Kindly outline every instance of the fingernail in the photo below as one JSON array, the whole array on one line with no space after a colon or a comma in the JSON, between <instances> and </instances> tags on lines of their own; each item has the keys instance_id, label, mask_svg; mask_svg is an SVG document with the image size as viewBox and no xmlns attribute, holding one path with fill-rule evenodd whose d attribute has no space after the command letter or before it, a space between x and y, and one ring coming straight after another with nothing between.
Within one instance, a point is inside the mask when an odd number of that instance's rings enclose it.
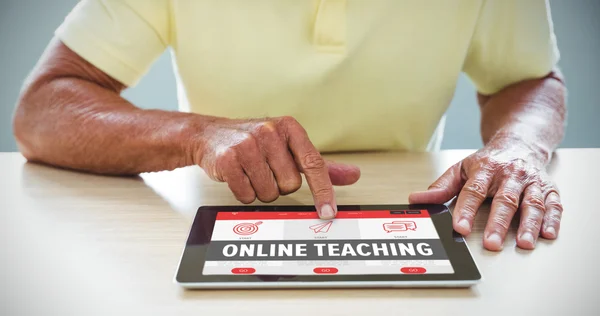
<instances>
[{"instance_id":1,"label":"fingernail","mask_svg":"<svg viewBox=\"0 0 600 316\"><path fill-rule=\"evenodd\" d=\"M465 219L461 219L458 223L458 226L466 231L470 232L470 226L469 222Z\"/></svg>"},{"instance_id":2,"label":"fingernail","mask_svg":"<svg viewBox=\"0 0 600 316\"><path fill-rule=\"evenodd\" d=\"M334 217L335 217L335 212L333 208L328 204L323 204L320 210L320 216L324 219L330 219Z\"/></svg>"},{"instance_id":3,"label":"fingernail","mask_svg":"<svg viewBox=\"0 0 600 316\"><path fill-rule=\"evenodd\" d=\"M530 232L526 232L522 234L520 238L523 241L528 242L533 246L535 246L535 240L533 236Z\"/></svg>"},{"instance_id":4,"label":"fingernail","mask_svg":"<svg viewBox=\"0 0 600 316\"><path fill-rule=\"evenodd\" d=\"M556 236L556 231L554 227L550 226L545 229L545 230L547 234L550 238L555 238Z\"/></svg>"},{"instance_id":5,"label":"fingernail","mask_svg":"<svg viewBox=\"0 0 600 316\"><path fill-rule=\"evenodd\" d=\"M487 239L489 243L491 243L494 247L498 249L502 247L502 240L499 234L495 233L493 233L489 235Z\"/></svg>"}]
</instances>

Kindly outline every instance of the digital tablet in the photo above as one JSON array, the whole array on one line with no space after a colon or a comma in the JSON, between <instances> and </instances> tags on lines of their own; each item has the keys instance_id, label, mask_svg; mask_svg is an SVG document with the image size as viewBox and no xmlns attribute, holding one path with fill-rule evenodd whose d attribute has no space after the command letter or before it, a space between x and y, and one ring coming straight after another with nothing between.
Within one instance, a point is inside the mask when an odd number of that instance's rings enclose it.
<instances>
[{"instance_id":1,"label":"digital tablet","mask_svg":"<svg viewBox=\"0 0 600 316\"><path fill-rule=\"evenodd\" d=\"M329 288L354 287L468 287L480 281L481 275L465 241L462 236L453 230L451 214L445 205L348 205L338 206L338 214L334 220L320 220L313 206L245 206L204 206L199 208L194 220L175 275L175 282L188 289L219 288L291 288L324 287Z\"/></svg>"}]
</instances>

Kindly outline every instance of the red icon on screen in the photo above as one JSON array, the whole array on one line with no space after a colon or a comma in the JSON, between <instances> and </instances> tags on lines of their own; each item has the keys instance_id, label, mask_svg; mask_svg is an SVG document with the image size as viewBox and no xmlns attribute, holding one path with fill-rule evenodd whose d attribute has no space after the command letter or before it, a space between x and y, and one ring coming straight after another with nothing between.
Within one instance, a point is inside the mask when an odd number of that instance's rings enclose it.
<instances>
[{"instance_id":1,"label":"red icon on screen","mask_svg":"<svg viewBox=\"0 0 600 316\"><path fill-rule=\"evenodd\" d=\"M331 267L318 267L314 269L313 272L317 274L335 274L339 271L337 268Z\"/></svg>"},{"instance_id":2,"label":"red icon on screen","mask_svg":"<svg viewBox=\"0 0 600 316\"><path fill-rule=\"evenodd\" d=\"M417 227L415 222L413 221L394 221L390 223L384 223L383 226L384 231L388 233L396 231L406 231L410 230L415 231Z\"/></svg>"},{"instance_id":3,"label":"red icon on screen","mask_svg":"<svg viewBox=\"0 0 600 316\"><path fill-rule=\"evenodd\" d=\"M424 274L426 271L426 269L421 267L404 267L399 270L403 273L408 274Z\"/></svg>"},{"instance_id":4,"label":"red icon on screen","mask_svg":"<svg viewBox=\"0 0 600 316\"><path fill-rule=\"evenodd\" d=\"M232 275L233 274L252 274L256 272L257 271L253 268L235 268L231 270Z\"/></svg>"},{"instance_id":5,"label":"red icon on screen","mask_svg":"<svg viewBox=\"0 0 600 316\"><path fill-rule=\"evenodd\" d=\"M332 221L328 221L328 222L316 224L309 227L309 229L313 230L315 234L316 233L327 233L332 225L333 222Z\"/></svg>"},{"instance_id":6,"label":"red icon on screen","mask_svg":"<svg viewBox=\"0 0 600 316\"><path fill-rule=\"evenodd\" d=\"M259 222L253 223L240 223L234 226L233 228L233 232L238 235L242 235L244 236L251 235L257 232L259 228L258 226L263 223L260 220Z\"/></svg>"}]
</instances>

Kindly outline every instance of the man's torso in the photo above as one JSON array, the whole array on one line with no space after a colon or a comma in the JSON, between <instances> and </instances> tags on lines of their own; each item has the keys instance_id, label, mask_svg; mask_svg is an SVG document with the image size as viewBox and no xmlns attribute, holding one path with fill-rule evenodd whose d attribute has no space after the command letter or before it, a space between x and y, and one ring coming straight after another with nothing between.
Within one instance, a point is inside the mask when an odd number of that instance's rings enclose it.
<instances>
[{"instance_id":1,"label":"man's torso","mask_svg":"<svg viewBox=\"0 0 600 316\"><path fill-rule=\"evenodd\" d=\"M291 0L215 1L205 0L189 1L172 1L171 16L171 40L177 73L181 109L208 115L237 118L250 118L287 115L295 117L307 130L316 146L323 151L392 150L434 150L441 135L435 131L453 96L456 81L461 71L475 27L481 3L477 1L445 1L349 0L303 1Z\"/></svg>"}]
</instances>

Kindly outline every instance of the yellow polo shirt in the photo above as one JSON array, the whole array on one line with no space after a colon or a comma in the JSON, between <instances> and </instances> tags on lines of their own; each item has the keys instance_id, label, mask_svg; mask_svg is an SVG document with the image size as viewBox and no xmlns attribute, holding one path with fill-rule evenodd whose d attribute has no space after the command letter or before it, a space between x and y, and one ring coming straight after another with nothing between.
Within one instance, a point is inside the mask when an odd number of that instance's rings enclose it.
<instances>
[{"instance_id":1,"label":"yellow polo shirt","mask_svg":"<svg viewBox=\"0 0 600 316\"><path fill-rule=\"evenodd\" d=\"M166 48L171 50L176 72L180 110L209 115L234 118L249 118L290 115L296 118L307 130L314 144L322 151L396 150L421 151L438 149L441 140L444 114L453 96L459 73L465 72L481 93L490 94L518 81L545 76L556 65L559 55L555 40L548 2L543 0L176 0L82 0L55 33L69 47L97 67L128 86L134 86Z\"/></svg>"}]
</instances>

